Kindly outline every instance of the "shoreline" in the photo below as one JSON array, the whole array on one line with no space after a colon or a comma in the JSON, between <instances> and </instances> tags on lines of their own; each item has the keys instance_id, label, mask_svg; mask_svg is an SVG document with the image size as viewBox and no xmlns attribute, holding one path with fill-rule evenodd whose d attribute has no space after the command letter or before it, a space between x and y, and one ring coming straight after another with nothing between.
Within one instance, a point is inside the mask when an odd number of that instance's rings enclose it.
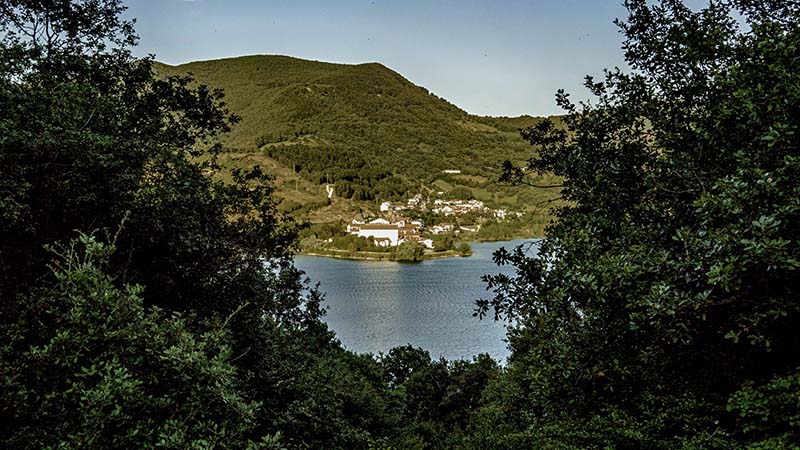
<instances>
[{"instance_id":1,"label":"shoreline","mask_svg":"<svg viewBox=\"0 0 800 450\"><path fill-rule=\"evenodd\" d=\"M412 263L430 260L455 258L460 257L469 257L473 255L472 251L468 254L464 255L454 250L432 253L426 253L421 260L413 261L409 261L403 260L399 261L392 259L391 253L375 252L352 252L345 250L338 250L328 249L323 251L314 250L308 251L303 250L296 253L296 255L308 256L357 261L385 261L403 263ZM486 240L472 240L465 243L470 244L497 242L502 242L518 240L540 240L544 237L521 237L521 238Z\"/></svg>"},{"instance_id":2,"label":"shoreline","mask_svg":"<svg viewBox=\"0 0 800 450\"><path fill-rule=\"evenodd\" d=\"M464 255L456 251L449 251L433 253L428 253L424 254L422 259L414 261L401 260L399 261L392 258L391 253L371 252L351 252L344 250L339 251L335 250L327 250L323 252L313 251L301 251L296 254L298 255L320 257L349 260L368 261L386 261L402 263L411 263L437 259L444 259L460 257L468 257L472 256L472 252Z\"/></svg>"},{"instance_id":3,"label":"shoreline","mask_svg":"<svg viewBox=\"0 0 800 450\"><path fill-rule=\"evenodd\" d=\"M469 244L476 243L482 243L501 242L517 240L537 240L544 239L546 236L533 236L535 237L528 236L524 236L512 235L511 237L495 238L482 238L472 235L468 241L464 241Z\"/></svg>"}]
</instances>

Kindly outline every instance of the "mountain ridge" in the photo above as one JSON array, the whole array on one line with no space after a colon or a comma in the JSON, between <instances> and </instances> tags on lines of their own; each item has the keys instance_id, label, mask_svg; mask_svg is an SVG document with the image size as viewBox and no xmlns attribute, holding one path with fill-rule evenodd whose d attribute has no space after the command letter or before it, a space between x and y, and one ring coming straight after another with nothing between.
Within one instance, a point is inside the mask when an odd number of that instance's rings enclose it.
<instances>
[{"instance_id":1,"label":"mountain ridge","mask_svg":"<svg viewBox=\"0 0 800 450\"><path fill-rule=\"evenodd\" d=\"M470 189L476 198L498 205L547 214L518 198L521 193L527 200L539 200L541 196L496 183L503 160L520 162L533 155L533 148L519 136L518 129L533 125L542 119L534 116L494 117L472 115L380 63L345 64L308 60L281 55L253 55L171 65L156 62L153 67L159 76L190 75L199 83L224 90L226 105L242 119L221 141L232 164L259 163L279 172L278 195L288 201L300 204L324 203L324 184L336 184L336 197L348 199L355 210L384 200L399 199L419 191L422 186L438 186L437 193L460 187ZM443 174L447 169L461 170L461 175Z\"/></svg>"}]
</instances>

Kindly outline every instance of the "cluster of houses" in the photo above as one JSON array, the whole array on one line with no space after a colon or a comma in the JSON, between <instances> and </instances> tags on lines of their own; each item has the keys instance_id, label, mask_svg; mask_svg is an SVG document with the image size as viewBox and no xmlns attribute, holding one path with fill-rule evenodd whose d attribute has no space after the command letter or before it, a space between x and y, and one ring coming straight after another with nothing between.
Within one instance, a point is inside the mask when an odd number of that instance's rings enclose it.
<instances>
[{"instance_id":1,"label":"cluster of houses","mask_svg":"<svg viewBox=\"0 0 800 450\"><path fill-rule=\"evenodd\" d=\"M475 213L500 219L504 219L511 214L521 215L521 213L510 213L502 209L489 209L481 200L452 200L436 199L431 203L425 200L420 193L402 202L392 202L386 201L380 204L381 215L388 218L380 218L369 221L356 217L347 227L347 233L373 239L375 245L383 247L393 247L409 241L421 243L429 248L433 248L433 243L431 239L423 239L422 235L423 227L422 221L409 219L402 216L404 211L428 211L446 216L457 216L469 213ZM471 228L449 224L439 224L424 230L427 234L458 233L462 231L477 232L480 228L480 224Z\"/></svg>"},{"instance_id":2,"label":"cluster of houses","mask_svg":"<svg viewBox=\"0 0 800 450\"><path fill-rule=\"evenodd\" d=\"M484 205L483 201L475 200L470 200L466 201L462 200L446 200L438 199L433 202L432 212L438 214L442 214L446 216L460 215L472 212L489 213L490 209Z\"/></svg>"},{"instance_id":3,"label":"cluster of houses","mask_svg":"<svg viewBox=\"0 0 800 450\"><path fill-rule=\"evenodd\" d=\"M485 206L484 202L477 200L451 200L435 199L430 211L436 214L441 214L445 216L456 216L473 212L482 213L500 219L505 219L509 213L502 209L491 209ZM428 210L428 206L419 193L405 202L390 202L388 201L381 203L380 208L381 213L387 213L400 212L410 210L424 211Z\"/></svg>"},{"instance_id":4,"label":"cluster of houses","mask_svg":"<svg viewBox=\"0 0 800 450\"><path fill-rule=\"evenodd\" d=\"M347 233L359 236L373 239L375 245L382 247L392 247L397 246L405 242L417 242L428 248L433 248L433 241L430 239L423 239L421 235L421 230L423 225L422 221L404 218L394 221L379 218L368 222L355 219L347 226Z\"/></svg>"},{"instance_id":5,"label":"cluster of houses","mask_svg":"<svg viewBox=\"0 0 800 450\"><path fill-rule=\"evenodd\" d=\"M356 217L346 227L346 233L372 239L374 244L381 247L394 247L406 242L417 242L428 248L434 248L433 241L422 236L422 231L434 235L446 233L452 233L457 234L463 231L470 232L477 232L482 228L480 224L469 227L450 224L441 224L426 228L423 227L423 221L402 217L396 217L391 220L379 218L368 221Z\"/></svg>"},{"instance_id":6,"label":"cluster of houses","mask_svg":"<svg viewBox=\"0 0 800 450\"><path fill-rule=\"evenodd\" d=\"M405 210L426 210L426 206L421 195L417 193L414 197L410 198L405 202L398 202L394 203L387 201L380 204L380 211L383 213L404 211Z\"/></svg>"}]
</instances>

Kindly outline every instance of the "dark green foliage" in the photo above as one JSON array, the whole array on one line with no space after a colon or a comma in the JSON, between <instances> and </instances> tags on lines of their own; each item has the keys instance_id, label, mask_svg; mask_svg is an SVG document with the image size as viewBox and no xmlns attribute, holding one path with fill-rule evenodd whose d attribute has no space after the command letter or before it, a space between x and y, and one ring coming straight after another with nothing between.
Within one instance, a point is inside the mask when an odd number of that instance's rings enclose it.
<instances>
[{"instance_id":1,"label":"dark green foliage","mask_svg":"<svg viewBox=\"0 0 800 450\"><path fill-rule=\"evenodd\" d=\"M473 193L469 188L463 187L458 187L446 193L448 194L445 196L450 199L457 200L469 200L474 199Z\"/></svg>"},{"instance_id":2,"label":"dark green foliage","mask_svg":"<svg viewBox=\"0 0 800 450\"><path fill-rule=\"evenodd\" d=\"M300 237L312 237L317 239L324 240L337 236L343 236L345 233L346 226L343 221L339 223L324 223L312 224L308 227L300 232Z\"/></svg>"},{"instance_id":3,"label":"dark green foliage","mask_svg":"<svg viewBox=\"0 0 800 450\"><path fill-rule=\"evenodd\" d=\"M442 233L432 237L435 252L446 251L451 250L455 248L454 239L454 235L451 233Z\"/></svg>"},{"instance_id":4,"label":"dark green foliage","mask_svg":"<svg viewBox=\"0 0 800 450\"><path fill-rule=\"evenodd\" d=\"M757 386L750 382L746 382L741 389L734 393L729 400L728 409L739 417L741 430L748 440L752 442L751 447L768 449L773 448L789 448L792 444L797 445L797 429L800 422L800 373L795 373L777 377L767 381L763 386Z\"/></svg>"},{"instance_id":5,"label":"dark green foliage","mask_svg":"<svg viewBox=\"0 0 800 450\"><path fill-rule=\"evenodd\" d=\"M395 260L398 261L414 262L421 261L423 258L425 247L421 244L415 242L405 241L395 248Z\"/></svg>"},{"instance_id":6,"label":"dark green foliage","mask_svg":"<svg viewBox=\"0 0 800 450\"><path fill-rule=\"evenodd\" d=\"M143 306L140 287L128 285L118 288L102 270L115 249L82 235L80 241L60 250L55 260L52 287L37 290L22 300L13 319L9 318L0 330L0 369L4 402L0 404L0 413L6 425L0 435L5 448L111 449L116 448L221 448L242 449L267 448L248 441L246 436L257 435L255 417L260 404L242 398L236 368L229 362L233 356L224 328L201 326L194 319Z\"/></svg>"},{"instance_id":7,"label":"dark green foliage","mask_svg":"<svg viewBox=\"0 0 800 450\"><path fill-rule=\"evenodd\" d=\"M402 418L404 438L397 441L408 443L397 448L468 448L467 427L470 416L484 404L482 394L487 385L495 381L501 372L496 362L486 355L480 355L472 361L432 361L427 352L408 346L395 348L379 358L385 379L404 400L404 412Z\"/></svg>"},{"instance_id":8,"label":"dark green foliage","mask_svg":"<svg viewBox=\"0 0 800 450\"><path fill-rule=\"evenodd\" d=\"M466 242L459 244L456 246L456 250L463 256L468 256L472 254L472 249L470 245Z\"/></svg>"},{"instance_id":9,"label":"dark green foliage","mask_svg":"<svg viewBox=\"0 0 800 450\"><path fill-rule=\"evenodd\" d=\"M383 371L383 376L390 386L396 387L403 384L409 377L413 373L429 366L431 361L431 355L426 351L407 345L391 349L386 355L381 356L380 361Z\"/></svg>"},{"instance_id":10,"label":"dark green foliage","mask_svg":"<svg viewBox=\"0 0 800 450\"><path fill-rule=\"evenodd\" d=\"M130 23L119 20L120 2L111 0L49 3L5 2L0 6L0 24L5 34L0 46L0 106L2 113L0 140L0 201L4 206L0 223L0 291L3 332L22 326L30 308L25 298L39 299L39 288L52 297L69 286L49 284L45 245L69 241L77 229L118 230L116 250L103 270L118 284L142 286L145 302L186 315L185 339L196 338L198 352L202 345L215 346L235 361L237 381L225 389L238 395L248 414L230 418L233 428L219 433L235 448L244 440L270 434L265 426L294 400L279 390L262 389L287 380L304 365L275 365L265 368L263 364L310 359L300 349L334 347L331 335L320 321L319 295L308 293L290 259L295 226L275 215L267 177L257 169L232 174L230 185L212 181L205 173L214 170L215 136L235 121L220 102L222 94L202 86L189 89L188 78L154 79L149 60L132 58L127 46L136 41ZM127 370L133 371L135 357L148 358L147 341L124 358L112 335L99 330L95 350L104 354L79 357L61 371L54 364L49 379L39 379L32 396L61 391L71 372L94 364L121 374L116 381L125 382ZM92 433L90 424L59 422L82 417L82 403L60 403L60 413L43 404L22 405L4 396L2 410L3 434L20 431L29 414L50 414L47 426L72 433ZM206 345L198 324L225 321L228 343L219 336ZM177 401L204 388L187 367L185 390L173 393ZM135 406L122 413L121 423L144 423L147 408ZM21 332L10 337L18 348L41 344L38 334ZM154 351L178 338L157 334L174 332L168 327L151 330ZM75 328L74 335L61 337L81 351L80 323L58 323ZM36 361L21 359L17 370L37 376ZM149 395L173 396L170 386L153 384ZM158 367L138 367L141 377L158 377ZM33 23L46 24L47 33L27 33ZM52 320L67 319L68 310L51 310ZM224 411L212 405L208 417L223 417ZM152 418L165 424L170 415L162 414ZM213 418L203 422L213 434ZM192 439L205 436L196 429Z\"/></svg>"},{"instance_id":11,"label":"dark green foliage","mask_svg":"<svg viewBox=\"0 0 800 450\"><path fill-rule=\"evenodd\" d=\"M213 182L201 172L214 169L214 164L193 162L204 151L216 152L212 138L237 120L219 104L222 94L203 87L187 89L188 79L153 79L150 60L134 59L125 47L105 49L106 41L134 42L129 23L118 20L119 2L65 2L70 7L33 5L30 21L50 13L54 42L41 42L10 29L2 45L3 64L0 68L0 94L3 118L0 145L0 201L10 208L4 208L0 249L0 287L4 298L13 298L17 286L24 286L45 272L43 245L69 236L77 229L115 229L126 216L128 225L118 242L117 261L110 269L127 281L141 283L149 288L148 300L176 308L215 302L225 273L260 270L259 258L284 257L294 235L291 227L282 227L274 213L265 176L257 171L240 174L231 186ZM60 26L71 27L76 19L99 8L114 18L96 28L75 31L76 37ZM2 19L5 25L26 20L22 9L16 10L11 2ZM226 309L236 308L234 299Z\"/></svg>"},{"instance_id":12,"label":"dark green foliage","mask_svg":"<svg viewBox=\"0 0 800 450\"><path fill-rule=\"evenodd\" d=\"M513 353L507 381L526 400L513 410L527 418L508 430L523 441L548 448L791 448L800 442L796 404L800 309L798 294L800 199L798 136L800 113L800 5L796 2L718 1L696 12L675 1L628 0L629 18L621 23L630 73L609 70L603 80L585 82L597 101L578 109L563 92L556 97L568 113L565 131L545 121L523 132L540 154L529 162L529 171L550 171L565 178L562 194L570 205L560 209L536 260L524 248L496 253L497 261L516 265L515 277L489 277L497 295L492 302L480 302L478 310L517 320L509 335ZM481 430L506 427L511 414L499 403L479 414ZM508 166L508 180L521 173ZM497 440L489 434L484 445Z\"/></svg>"}]
</instances>

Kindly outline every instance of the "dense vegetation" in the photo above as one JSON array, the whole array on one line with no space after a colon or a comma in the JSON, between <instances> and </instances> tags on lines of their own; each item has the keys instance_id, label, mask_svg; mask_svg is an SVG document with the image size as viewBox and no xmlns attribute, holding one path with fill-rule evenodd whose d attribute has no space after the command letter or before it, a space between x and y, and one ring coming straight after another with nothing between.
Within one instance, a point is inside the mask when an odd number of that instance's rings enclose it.
<instances>
[{"instance_id":1,"label":"dense vegetation","mask_svg":"<svg viewBox=\"0 0 800 450\"><path fill-rule=\"evenodd\" d=\"M499 296L481 304L481 310L516 320L509 335L513 356L501 384L488 390L499 399L483 413L484 448L526 448L777 449L800 448L800 335L799 270L800 196L800 3L793 1L718 0L695 12L678 1L628 0L629 19L620 23L630 72L607 71L603 80L585 80L596 101L578 108L561 92L557 99L567 112L568 133L545 122L523 133L540 151L528 164L528 170L552 172L565 178L563 194L570 204L560 209L536 260L520 249L495 255L499 261L515 264L518 276L490 278ZM507 179L514 180L521 171L508 166Z\"/></svg>"},{"instance_id":2,"label":"dense vegetation","mask_svg":"<svg viewBox=\"0 0 800 450\"><path fill-rule=\"evenodd\" d=\"M307 287L291 262L298 228L276 211L268 178L258 167L217 176L218 136L238 120L222 104L222 94L179 77L155 78L151 60L134 58L129 51L136 40L131 23L119 18L124 8L117 0L13 1L0 2L0 326L0 444L7 449L220 448L366 448L391 443L410 448L431 444L446 448L450 431L464 430L468 410L476 406L483 386L500 371L495 363L482 357L474 363L434 361L422 351L400 348L378 358L344 351L321 320L320 294Z\"/></svg>"},{"instance_id":3,"label":"dense vegetation","mask_svg":"<svg viewBox=\"0 0 800 450\"><path fill-rule=\"evenodd\" d=\"M350 199L358 204L376 205L379 201L404 199L419 193L427 196L442 192L456 198L475 196L492 204L534 211L547 218L547 205L539 202L555 197L552 193L531 191L498 183L502 160L524 161L530 149L517 130L536 124L542 119L526 116L515 118L494 118L473 116L405 79L397 73L379 64L344 65L302 60L283 56L250 56L190 63L178 66L156 65L159 74L190 75L200 82L225 91L227 105L243 119L221 140L226 152L221 155L221 164L238 168L242 160L278 165L304 181L302 191L297 183L278 183L278 196L297 203L318 202L325 184L334 184L336 197ZM445 169L459 169L462 174L443 174ZM331 215L323 215L322 220L333 221ZM533 201L521 201L520 193ZM536 178L551 179L548 174Z\"/></svg>"},{"instance_id":4,"label":"dense vegetation","mask_svg":"<svg viewBox=\"0 0 800 450\"><path fill-rule=\"evenodd\" d=\"M566 108L565 129L542 120L522 133L535 147L526 170L505 164L505 180L535 184L530 171L551 172L563 179L565 200L537 259L520 249L498 252L497 261L516 265L516 277L489 277L497 296L478 303L476 312L510 320L511 357L505 369L484 355L472 361L438 361L422 350L404 346L380 355L358 355L344 350L322 321L321 297L290 263L300 230L276 209L270 180L259 167L229 173L216 165L220 135L238 121L222 102L222 94L182 77L154 77L153 61L130 56L136 38L118 0L6 1L0 4L0 327L0 441L8 449L226 448L417 449L797 448L800 443L800 309L797 299L800 262L800 156L797 149L800 105L800 3L782 0L726 0L694 12L675 0L627 0L630 16L621 23L630 73L610 70L603 81L586 80L597 101L578 108L561 92L557 101Z\"/></svg>"}]
</instances>

